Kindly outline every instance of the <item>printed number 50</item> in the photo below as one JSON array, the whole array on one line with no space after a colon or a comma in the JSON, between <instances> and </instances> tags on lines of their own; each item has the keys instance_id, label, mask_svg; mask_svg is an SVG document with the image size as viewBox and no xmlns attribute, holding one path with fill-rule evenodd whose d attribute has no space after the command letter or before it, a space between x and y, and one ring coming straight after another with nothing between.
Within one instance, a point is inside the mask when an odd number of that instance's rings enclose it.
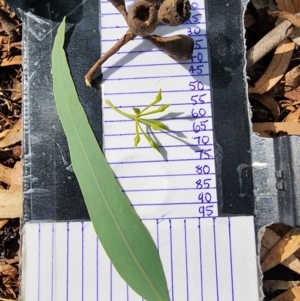
<instances>
[{"instance_id":1,"label":"printed number 50","mask_svg":"<svg viewBox=\"0 0 300 301\"><path fill-rule=\"evenodd\" d=\"M204 89L204 84L200 81L192 81L194 82L189 82L190 90L194 91L197 90L199 91Z\"/></svg>"}]
</instances>

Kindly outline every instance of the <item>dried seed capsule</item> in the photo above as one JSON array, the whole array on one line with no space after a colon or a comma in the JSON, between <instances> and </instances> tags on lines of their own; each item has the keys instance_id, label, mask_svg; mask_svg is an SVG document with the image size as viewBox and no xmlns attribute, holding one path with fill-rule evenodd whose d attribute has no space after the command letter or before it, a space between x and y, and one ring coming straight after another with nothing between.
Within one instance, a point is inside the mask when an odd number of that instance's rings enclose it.
<instances>
[{"instance_id":1,"label":"dried seed capsule","mask_svg":"<svg viewBox=\"0 0 300 301\"><path fill-rule=\"evenodd\" d=\"M191 14L190 11L190 4L188 0L165 0L162 4L159 9L158 16L159 22L165 23L166 24L170 26L177 26L189 20Z\"/></svg>"},{"instance_id":2,"label":"dried seed capsule","mask_svg":"<svg viewBox=\"0 0 300 301\"><path fill-rule=\"evenodd\" d=\"M146 39L150 41L157 47L161 49L172 58L177 61L186 61L190 59L191 59L194 47L194 41L191 37L184 35L178 35L167 37L163 37L155 35L154 35L143 37Z\"/></svg>"},{"instance_id":3,"label":"dried seed capsule","mask_svg":"<svg viewBox=\"0 0 300 301\"><path fill-rule=\"evenodd\" d=\"M161 5L164 0L146 0L147 2L151 3L156 10L160 10L159 9Z\"/></svg>"},{"instance_id":4,"label":"dried seed capsule","mask_svg":"<svg viewBox=\"0 0 300 301\"><path fill-rule=\"evenodd\" d=\"M150 2L143 0L138 0L132 7L128 14L127 18L127 22L130 30L135 34L139 36L146 36L152 33L156 28L158 24L158 12L155 8Z\"/></svg>"},{"instance_id":5,"label":"dried seed capsule","mask_svg":"<svg viewBox=\"0 0 300 301\"><path fill-rule=\"evenodd\" d=\"M109 0L109 2L111 2L116 9L120 12L125 19L126 21L127 16L127 12L125 4L125 1L123 0Z\"/></svg>"}]
</instances>

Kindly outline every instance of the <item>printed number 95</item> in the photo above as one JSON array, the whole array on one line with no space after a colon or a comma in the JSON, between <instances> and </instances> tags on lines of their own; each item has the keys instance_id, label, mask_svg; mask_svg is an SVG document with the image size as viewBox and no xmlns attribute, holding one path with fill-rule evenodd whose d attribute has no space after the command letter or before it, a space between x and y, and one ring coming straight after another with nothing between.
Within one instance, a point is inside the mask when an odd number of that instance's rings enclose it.
<instances>
[{"instance_id":1,"label":"printed number 95","mask_svg":"<svg viewBox=\"0 0 300 301\"><path fill-rule=\"evenodd\" d=\"M198 210L202 218L203 217L209 217L213 215L214 211L213 208L214 210L214 206L212 205L208 205L210 206L200 206Z\"/></svg>"}]
</instances>

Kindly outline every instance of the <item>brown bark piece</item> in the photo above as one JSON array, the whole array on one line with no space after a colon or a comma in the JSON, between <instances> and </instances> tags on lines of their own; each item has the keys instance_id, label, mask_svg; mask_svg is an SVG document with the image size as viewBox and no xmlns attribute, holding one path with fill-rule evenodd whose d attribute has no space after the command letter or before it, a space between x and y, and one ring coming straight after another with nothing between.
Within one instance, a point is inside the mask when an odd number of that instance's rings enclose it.
<instances>
[{"instance_id":1,"label":"brown bark piece","mask_svg":"<svg viewBox=\"0 0 300 301\"><path fill-rule=\"evenodd\" d=\"M250 94L250 97L259 101L271 111L274 117L275 122L278 121L280 114L280 109L278 104L272 96L267 93L260 95L262 94L253 93L255 94Z\"/></svg>"},{"instance_id":2,"label":"brown bark piece","mask_svg":"<svg viewBox=\"0 0 300 301\"><path fill-rule=\"evenodd\" d=\"M270 301L299 301L300 299L300 287L296 287L291 289L287 291L286 291L273 299Z\"/></svg>"},{"instance_id":3,"label":"brown bark piece","mask_svg":"<svg viewBox=\"0 0 300 301\"><path fill-rule=\"evenodd\" d=\"M294 27L294 29L291 35L290 36L291 39L298 45L300 45L300 28L296 27Z\"/></svg>"},{"instance_id":4,"label":"brown bark piece","mask_svg":"<svg viewBox=\"0 0 300 301\"><path fill-rule=\"evenodd\" d=\"M17 268L11 265L7 264L5 265L0 265L0 273L4 275L9 276L13 278L15 278L15 277L18 273L18 272Z\"/></svg>"},{"instance_id":5,"label":"brown bark piece","mask_svg":"<svg viewBox=\"0 0 300 301\"><path fill-rule=\"evenodd\" d=\"M11 191L9 190L2 190L0 194L0 218L8 217L10 218L14 218L21 217L22 215L22 192L20 187L20 190Z\"/></svg>"},{"instance_id":6,"label":"brown bark piece","mask_svg":"<svg viewBox=\"0 0 300 301\"><path fill-rule=\"evenodd\" d=\"M2 9L0 9L0 30L5 32L11 39L12 41L16 40L18 36L16 31L17 27L16 25L16 21L11 18L10 18L9 14Z\"/></svg>"},{"instance_id":7,"label":"brown bark piece","mask_svg":"<svg viewBox=\"0 0 300 301\"><path fill-rule=\"evenodd\" d=\"M285 11L290 13L295 14L298 12L300 12L300 1L298 0L276 0L276 1L278 7L281 11Z\"/></svg>"},{"instance_id":8,"label":"brown bark piece","mask_svg":"<svg viewBox=\"0 0 300 301\"><path fill-rule=\"evenodd\" d=\"M300 16L295 14L290 13L285 11L281 12L279 11L275 11L277 12L271 12L270 14L271 16L275 16L289 21L292 22L290 23L297 27L300 27Z\"/></svg>"},{"instance_id":9,"label":"brown bark piece","mask_svg":"<svg viewBox=\"0 0 300 301\"><path fill-rule=\"evenodd\" d=\"M293 228L285 235L275 244L267 255L263 262L262 261L261 266L262 272L265 272L270 269L281 263L291 255L298 249L300 248L300 228Z\"/></svg>"},{"instance_id":10,"label":"brown bark piece","mask_svg":"<svg viewBox=\"0 0 300 301\"><path fill-rule=\"evenodd\" d=\"M12 129L8 131L4 137L0 137L0 148L4 148L17 143L18 141L19 143L22 139L22 119L20 118L15 124Z\"/></svg>"},{"instance_id":11,"label":"brown bark piece","mask_svg":"<svg viewBox=\"0 0 300 301\"><path fill-rule=\"evenodd\" d=\"M270 137L269 133L268 132L278 133L283 132L285 132L290 135L300 135L300 125L299 123L291 122L266 122L264 123L253 123L253 131L259 133L261 136L266 137Z\"/></svg>"},{"instance_id":12,"label":"brown bark piece","mask_svg":"<svg viewBox=\"0 0 300 301\"><path fill-rule=\"evenodd\" d=\"M249 93L254 93L263 94L269 91L284 75L287 69L294 51L295 43L289 39L287 39L278 45L275 51L274 55L270 64L265 72L261 77L255 84L254 87L249 87Z\"/></svg>"},{"instance_id":13,"label":"brown bark piece","mask_svg":"<svg viewBox=\"0 0 300 301\"><path fill-rule=\"evenodd\" d=\"M13 83L13 90L11 95L11 99L14 100L18 100L22 98L22 85L20 81L16 78L14 78Z\"/></svg>"},{"instance_id":14,"label":"brown bark piece","mask_svg":"<svg viewBox=\"0 0 300 301\"><path fill-rule=\"evenodd\" d=\"M260 256L260 260L262 263L265 259L267 255L272 248L281 238L281 236L280 236L271 229L267 227L261 241ZM288 258L284 260L281 264L294 271L295 272L300 274L300 262L298 258L293 254L288 257Z\"/></svg>"},{"instance_id":15,"label":"brown bark piece","mask_svg":"<svg viewBox=\"0 0 300 301\"><path fill-rule=\"evenodd\" d=\"M295 101L299 101L300 99L300 66L296 66L291 70L286 73L284 79L285 79L284 94L285 97Z\"/></svg>"},{"instance_id":16,"label":"brown bark piece","mask_svg":"<svg viewBox=\"0 0 300 301\"><path fill-rule=\"evenodd\" d=\"M4 59L0 61L0 65L1 67L15 65L21 65L22 63L22 57L21 55L17 55L11 58L4 58Z\"/></svg>"},{"instance_id":17,"label":"brown bark piece","mask_svg":"<svg viewBox=\"0 0 300 301\"><path fill-rule=\"evenodd\" d=\"M266 229L263 236L261 240L260 255L260 261L263 262L271 248L281 239L281 237L275 233L275 232L268 228L266 228Z\"/></svg>"},{"instance_id":18,"label":"brown bark piece","mask_svg":"<svg viewBox=\"0 0 300 301\"><path fill-rule=\"evenodd\" d=\"M2 227L10 220L6 219L0 219L0 229L2 229Z\"/></svg>"},{"instance_id":19,"label":"brown bark piece","mask_svg":"<svg viewBox=\"0 0 300 301\"><path fill-rule=\"evenodd\" d=\"M297 122L299 121L300 113L300 107L298 108L294 111L289 114L285 119L284 121L287 122ZM300 123L298 126L300 127Z\"/></svg>"},{"instance_id":20,"label":"brown bark piece","mask_svg":"<svg viewBox=\"0 0 300 301\"><path fill-rule=\"evenodd\" d=\"M290 87L294 88L299 86L300 82L300 66L296 66L285 74L285 91L287 91L291 88Z\"/></svg>"},{"instance_id":21,"label":"brown bark piece","mask_svg":"<svg viewBox=\"0 0 300 301\"><path fill-rule=\"evenodd\" d=\"M287 98L295 102L290 103L290 105L293 105L300 104L300 84L298 87L294 88L290 88L289 91L285 92L284 95ZM288 88L285 89L288 90Z\"/></svg>"},{"instance_id":22,"label":"brown bark piece","mask_svg":"<svg viewBox=\"0 0 300 301\"><path fill-rule=\"evenodd\" d=\"M0 181L5 180L4 182L10 185L9 190L0 190L0 218L10 218L21 217L22 213L22 161L20 161L15 164L14 168L9 170L0 166L1 167L0 172L0 177L1 175Z\"/></svg>"},{"instance_id":23,"label":"brown bark piece","mask_svg":"<svg viewBox=\"0 0 300 301\"><path fill-rule=\"evenodd\" d=\"M299 274L300 274L300 262L298 258L293 254L291 255L281 263L281 264L285 266L291 270Z\"/></svg>"},{"instance_id":24,"label":"brown bark piece","mask_svg":"<svg viewBox=\"0 0 300 301\"><path fill-rule=\"evenodd\" d=\"M264 291L269 292L274 292L278 290L288 290L295 287L299 287L300 285L300 281L291 281L273 280L265 280L263 283L263 287Z\"/></svg>"}]
</instances>

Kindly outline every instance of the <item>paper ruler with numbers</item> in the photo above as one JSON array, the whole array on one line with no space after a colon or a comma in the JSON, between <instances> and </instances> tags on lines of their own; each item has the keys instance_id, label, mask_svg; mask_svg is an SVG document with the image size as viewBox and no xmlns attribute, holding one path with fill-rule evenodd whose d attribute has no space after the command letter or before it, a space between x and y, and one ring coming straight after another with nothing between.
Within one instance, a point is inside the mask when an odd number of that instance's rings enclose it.
<instances>
[{"instance_id":1,"label":"paper ruler with numbers","mask_svg":"<svg viewBox=\"0 0 300 301\"><path fill-rule=\"evenodd\" d=\"M231 38L226 36L226 32L212 26L216 21L224 28L230 24L229 12L236 10L235 2L191 0L191 19L179 27L159 26L154 33L163 36L186 34L195 40L193 56L189 62L177 63L149 42L138 37L127 44L104 64L102 92L103 151L120 184L137 212L149 230L157 246L163 264L171 301L232 301L237 300L258 301L258 288L254 224L252 216L225 216L224 213L243 214L252 212L249 191L248 155L247 144L236 149L233 142L238 140L242 144L247 123L229 109L234 102L236 111L241 113L241 103L236 101L244 89L237 86L243 82L237 52L225 59L220 54L229 53ZM40 182L40 173L50 171L50 167L42 170L37 162L47 154L37 157L33 156L39 151L27 152L28 188L24 190L27 201L25 205L26 223L23 229L23 278L22 300L57 301L65 300L114 301L142 301L141 297L131 290L116 272L97 239L91 224L86 218L86 211L77 211L78 193L73 194L75 202L68 200L65 189L74 176L70 171L65 142L58 141L54 136L54 147L65 166L58 172L55 165L54 177L62 176L51 187L63 186L61 190L47 188L48 182ZM162 104L171 104L168 110L156 117L169 126L170 131L150 133L159 146L161 153L150 147L142 135L139 146L134 148L135 127L133 122L118 114L105 104L106 98L122 110L131 113L132 107L143 108L154 99L160 88L162 92ZM105 53L126 31L127 26L124 19L108 1L102 0L99 4L100 11L101 52ZM84 1L80 6L71 9L70 15L83 13L79 23L96 14L90 1ZM29 122L25 132L28 137L28 150L34 149L36 133L40 130ZM86 97L84 84L81 77L76 82L80 97ZM97 98L95 93L84 104L89 115L93 117L96 111L89 108L92 99ZM33 101L29 97L26 102L29 117ZM29 14L26 21L42 24ZM73 58L77 45L71 39ZM92 33L86 30L86 46ZM47 30L50 34L56 27L51 25ZM212 41L220 42L213 49ZM59 123L54 123L51 129L56 129ZM133 5L133 1L126 1L127 6ZM41 43L46 41L40 36ZM216 13L217 6L221 12Z\"/></svg>"},{"instance_id":2,"label":"paper ruler with numbers","mask_svg":"<svg viewBox=\"0 0 300 301\"><path fill-rule=\"evenodd\" d=\"M103 100L108 99L116 106L131 113L133 106L142 109L154 99L161 88L163 100L156 106L163 104L171 104L170 109L159 119L171 128L170 132L153 132L152 136L158 142L161 153L154 151L140 132L141 140L139 147L134 148L133 141L135 134L134 122L116 113L103 102L104 144L105 155L125 192L140 216L144 218L214 217L218 216L215 169L213 129L209 71L207 49L205 13L204 1L191 2L192 12L190 21L178 27L158 26L156 33L163 36L181 34L187 34L195 40L195 49L191 60L183 63L178 63L156 48L148 41L137 38L124 47L103 66ZM126 30L126 21L107 0L101 4L102 52L106 52ZM125 2L129 5L134 2Z\"/></svg>"}]
</instances>

